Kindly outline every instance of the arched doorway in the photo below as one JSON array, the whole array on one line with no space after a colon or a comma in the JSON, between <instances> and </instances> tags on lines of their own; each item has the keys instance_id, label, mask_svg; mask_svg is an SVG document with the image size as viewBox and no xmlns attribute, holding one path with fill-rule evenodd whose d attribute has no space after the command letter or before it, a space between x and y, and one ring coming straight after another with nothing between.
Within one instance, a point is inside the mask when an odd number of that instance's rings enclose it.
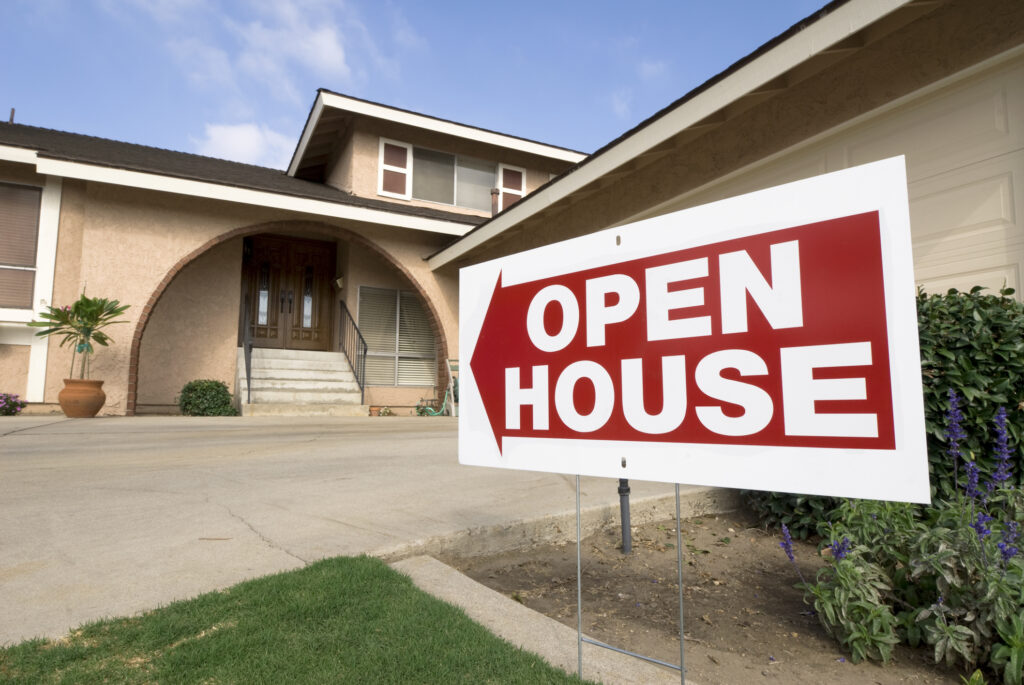
<instances>
[{"instance_id":1,"label":"arched doorway","mask_svg":"<svg viewBox=\"0 0 1024 685\"><path fill-rule=\"evenodd\" d=\"M341 255L348 250L358 251L360 262L376 260L403 285L403 292L414 292L426 312L424 319L436 344L436 386L443 387L447 380L444 362L448 353L447 337L440 323L436 305L421 282L397 259L376 243L346 228L313 222L273 222L235 229L212 239L180 259L162 280L143 309L132 338L128 379L127 415L134 415L139 406L153 400L140 394L140 378L145 385L155 367L173 377L164 383L165 396L177 381L193 379L173 378L174 360L186 352L189 358L196 358L204 345L202 331L185 331L183 326L161 325L160 321L176 315L183 292L195 293L199 276L193 272L218 249L231 253L237 244L236 303L230 313L225 306L217 315L220 322L229 317L240 341L247 294L252 330L270 328L275 320L278 331L263 330L262 346L279 349L336 350L342 301L358 302L359 283L344 279L347 296L342 296ZM164 334L171 329L176 339L154 345L146 336L151 322ZM225 284L227 276L206 263L207 273L217 273ZM228 364L221 352L219 363L223 374Z\"/></svg>"}]
</instances>

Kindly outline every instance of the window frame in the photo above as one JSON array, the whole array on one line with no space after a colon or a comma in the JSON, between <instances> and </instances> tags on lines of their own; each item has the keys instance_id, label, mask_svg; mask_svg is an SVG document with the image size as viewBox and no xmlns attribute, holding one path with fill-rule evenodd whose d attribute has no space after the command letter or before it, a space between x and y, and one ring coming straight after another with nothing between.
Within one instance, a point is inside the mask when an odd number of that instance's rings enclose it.
<instances>
[{"instance_id":1,"label":"window frame","mask_svg":"<svg viewBox=\"0 0 1024 685\"><path fill-rule=\"evenodd\" d=\"M498 163L498 176L496 180L497 186L499 190L499 211L503 211L506 207L505 199L506 195L513 195L517 197L517 201L522 200L526 194L526 169L521 167L516 166L503 163ZM522 185L521 189L517 190L510 188L506 188L504 184L504 172L506 169L519 172L522 179Z\"/></svg>"},{"instance_id":2,"label":"window frame","mask_svg":"<svg viewBox=\"0 0 1024 685\"><path fill-rule=\"evenodd\" d=\"M406 143L382 137L379 141L378 168L378 195L411 201L412 183L412 177L414 168L413 151L413 145ZM384 171L390 171L403 174L405 178L405 190L404 195L384 190ZM385 144L406 149L406 167L397 167L385 163Z\"/></svg>"},{"instance_id":3,"label":"window frame","mask_svg":"<svg viewBox=\"0 0 1024 685\"><path fill-rule=\"evenodd\" d=\"M383 137L379 138L378 163L378 178L377 189L378 195L403 200L425 202L446 207L456 207L472 211L488 213L490 210L459 204L458 186L459 178L459 159L467 159L492 164L494 169L491 188L500 188L503 167L518 171L523 175L523 191L509 190L510 194L515 194L522 198L525 194L526 169L467 155L461 155L425 146L419 146ZM455 162L452 179L452 188L453 202L449 203L413 196L413 179L415 171L415 149L451 156ZM402 168L384 164L384 144L405 148L407 155L407 166ZM400 194L383 190L384 170L405 174L405 194Z\"/></svg>"}]
</instances>

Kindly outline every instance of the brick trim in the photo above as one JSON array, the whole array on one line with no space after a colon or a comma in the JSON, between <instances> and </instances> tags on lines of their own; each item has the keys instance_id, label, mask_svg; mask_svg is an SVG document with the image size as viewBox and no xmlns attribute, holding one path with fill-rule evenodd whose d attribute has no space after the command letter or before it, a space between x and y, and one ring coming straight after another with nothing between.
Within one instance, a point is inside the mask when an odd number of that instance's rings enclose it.
<instances>
[{"instance_id":1,"label":"brick trim","mask_svg":"<svg viewBox=\"0 0 1024 685\"><path fill-rule=\"evenodd\" d=\"M447 384L446 362L448 350L448 343L435 305L422 285L411 272L393 258L390 253L368 238L349 229L322 223L305 221L274 221L234 229L209 240L180 259L161 280L143 308L132 337L127 377L126 415L134 416L136 412L139 362L142 339L151 314L171 283L187 265L211 249L230 240L251 235L284 231L305 233L355 243L372 251L401 273L412 285L427 307L430 324L438 344L438 387L443 387L442 381Z\"/></svg>"}]
</instances>

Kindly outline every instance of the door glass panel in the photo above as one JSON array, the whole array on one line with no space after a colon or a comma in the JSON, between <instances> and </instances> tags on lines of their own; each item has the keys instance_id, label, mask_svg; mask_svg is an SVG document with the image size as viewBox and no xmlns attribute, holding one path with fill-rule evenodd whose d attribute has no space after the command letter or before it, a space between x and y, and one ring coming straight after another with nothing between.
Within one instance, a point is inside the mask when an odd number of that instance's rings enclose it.
<instances>
[{"instance_id":1,"label":"door glass panel","mask_svg":"<svg viewBox=\"0 0 1024 685\"><path fill-rule=\"evenodd\" d=\"M257 324L262 326L267 325L268 321L269 289L269 264L265 262L261 265L259 278L258 305Z\"/></svg>"},{"instance_id":2,"label":"door glass panel","mask_svg":"<svg viewBox=\"0 0 1024 685\"><path fill-rule=\"evenodd\" d=\"M303 284L302 324L303 328L312 328L313 298L313 267L308 265L305 269Z\"/></svg>"}]
</instances>

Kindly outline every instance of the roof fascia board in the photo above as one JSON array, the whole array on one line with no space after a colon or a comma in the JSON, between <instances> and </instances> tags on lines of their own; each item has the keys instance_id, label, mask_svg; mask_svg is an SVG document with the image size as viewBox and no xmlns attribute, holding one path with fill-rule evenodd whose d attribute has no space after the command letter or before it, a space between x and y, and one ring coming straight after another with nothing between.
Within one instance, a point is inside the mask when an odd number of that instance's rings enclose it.
<instances>
[{"instance_id":1,"label":"roof fascia board","mask_svg":"<svg viewBox=\"0 0 1024 685\"><path fill-rule=\"evenodd\" d=\"M903 5L910 0L864 0L846 3L702 92L605 151L592 156L581 166L519 202L504 213L429 258L427 263L432 270L440 268L556 202L561 200L634 158L705 118L747 93L779 76L824 49L854 34Z\"/></svg>"},{"instance_id":2,"label":"roof fascia board","mask_svg":"<svg viewBox=\"0 0 1024 685\"><path fill-rule=\"evenodd\" d=\"M1024 55L1024 45L1020 45L982 61L909 93L790 146L710 181L617 222L608 228L613 228L660 215L675 210L674 206L696 195L741 176L755 171L785 157L809 148L849 130L955 84Z\"/></svg>"},{"instance_id":3,"label":"roof fascia board","mask_svg":"<svg viewBox=\"0 0 1024 685\"><path fill-rule=\"evenodd\" d=\"M458 236L464 235L473 225L402 214L332 202L205 182L42 157L36 160L37 173L171 193L298 212L322 216Z\"/></svg>"},{"instance_id":4,"label":"roof fascia board","mask_svg":"<svg viewBox=\"0 0 1024 685\"><path fill-rule=\"evenodd\" d=\"M314 105L302 134L298 145L287 170L287 175L294 176L305 153L306 148L318 123L324 107L323 98L323 93L318 92Z\"/></svg>"},{"instance_id":5,"label":"roof fascia board","mask_svg":"<svg viewBox=\"0 0 1024 685\"><path fill-rule=\"evenodd\" d=\"M388 107L327 92L320 92L324 105L366 116L390 121L414 127L503 147L576 164L585 158L585 154L476 128Z\"/></svg>"},{"instance_id":6,"label":"roof fascia board","mask_svg":"<svg viewBox=\"0 0 1024 685\"><path fill-rule=\"evenodd\" d=\"M2 145L0 145L0 161L4 161L34 164L37 162L37 152L31 149Z\"/></svg>"}]
</instances>

